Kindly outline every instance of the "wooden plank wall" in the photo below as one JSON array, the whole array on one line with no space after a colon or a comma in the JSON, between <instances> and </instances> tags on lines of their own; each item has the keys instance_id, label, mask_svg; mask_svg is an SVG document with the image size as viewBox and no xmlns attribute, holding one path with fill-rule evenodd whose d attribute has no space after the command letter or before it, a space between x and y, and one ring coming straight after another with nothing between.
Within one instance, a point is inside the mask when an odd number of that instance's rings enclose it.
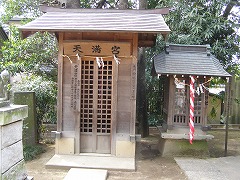
<instances>
[{"instance_id":1,"label":"wooden plank wall","mask_svg":"<svg viewBox=\"0 0 240 180\"><path fill-rule=\"evenodd\" d=\"M131 109L131 101L130 97L131 91L131 67L132 59L125 59L123 60L122 60L120 66L119 64L118 77L118 96L117 115L117 133L125 133L129 134L130 133L130 129Z\"/></svg>"},{"instance_id":2,"label":"wooden plank wall","mask_svg":"<svg viewBox=\"0 0 240 180\"><path fill-rule=\"evenodd\" d=\"M70 98L71 90L71 64L68 58L64 58L63 67L64 71L63 76L63 81L62 79L63 84L62 91L63 91L62 95L63 101L63 110L62 108L63 113L62 118L63 116L63 130L66 131L74 131L75 127L75 116L73 110L69 107L71 107L71 96ZM72 59L73 61L73 58Z\"/></svg>"}]
</instances>

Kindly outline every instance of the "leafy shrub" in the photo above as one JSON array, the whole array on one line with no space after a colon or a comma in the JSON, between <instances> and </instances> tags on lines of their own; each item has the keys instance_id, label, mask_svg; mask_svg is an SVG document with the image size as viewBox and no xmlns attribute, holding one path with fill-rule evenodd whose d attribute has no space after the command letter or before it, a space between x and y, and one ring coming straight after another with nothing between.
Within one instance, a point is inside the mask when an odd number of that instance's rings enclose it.
<instances>
[{"instance_id":1,"label":"leafy shrub","mask_svg":"<svg viewBox=\"0 0 240 180\"><path fill-rule=\"evenodd\" d=\"M149 126L158 126L162 124L163 122L163 117L160 115L156 113L148 113L148 122Z\"/></svg>"},{"instance_id":2,"label":"leafy shrub","mask_svg":"<svg viewBox=\"0 0 240 180\"><path fill-rule=\"evenodd\" d=\"M56 109L57 97L56 99L57 93L57 83L40 76L32 75L30 75L25 77L19 82L14 83L11 89L13 91L11 92L24 91L31 91L35 92L36 98L36 110L38 126L39 128L41 124L46 123L56 123L57 118L56 115Z\"/></svg>"},{"instance_id":3,"label":"leafy shrub","mask_svg":"<svg viewBox=\"0 0 240 180\"><path fill-rule=\"evenodd\" d=\"M31 146L33 145L25 145L23 148L23 153L24 159L25 161L29 161L34 159L40 154L46 152L46 150L43 146L39 145Z\"/></svg>"}]
</instances>

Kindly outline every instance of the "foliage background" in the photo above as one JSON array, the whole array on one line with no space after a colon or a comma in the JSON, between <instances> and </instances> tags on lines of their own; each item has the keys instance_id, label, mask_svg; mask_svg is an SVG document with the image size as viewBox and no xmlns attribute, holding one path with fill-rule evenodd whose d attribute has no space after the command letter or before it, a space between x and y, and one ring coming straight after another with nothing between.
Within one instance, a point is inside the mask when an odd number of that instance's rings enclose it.
<instances>
[{"instance_id":1,"label":"foliage background","mask_svg":"<svg viewBox=\"0 0 240 180\"><path fill-rule=\"evenodd\" d=\"M13 84L11 89L12 93L22 91L31 91L35 92L36 98L36 107L37 121L40 127L43 123L56 123L56 106L57 98L56 100L57 90L57 83L46 78L42 76L32 75L27 74L29 75L24 77L23 76L22 80Z\"/></svg>"}]
</instances>

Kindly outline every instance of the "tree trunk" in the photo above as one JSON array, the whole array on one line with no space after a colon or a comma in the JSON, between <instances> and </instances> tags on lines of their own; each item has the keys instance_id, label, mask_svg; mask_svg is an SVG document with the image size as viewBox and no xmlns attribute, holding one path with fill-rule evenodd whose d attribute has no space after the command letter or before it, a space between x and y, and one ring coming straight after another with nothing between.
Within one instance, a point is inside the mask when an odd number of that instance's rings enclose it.
<instances>
[{"instance_id":1,"label":"tree trunk","mask_svg":"<svg viewBox=\"0 0 240 180\"><path fill-rule=\"evenodd\" d=\"M104 5L106 2L106 0L100 0L97 4L96 8L99 9L101 9Z\"/></svg>"},{"instance_id":2,"label":"tree trunk","mask_svg":"<svg viewBox=\"0 0 240 180\"><path fill-rule=\"evenodd\" d=\"M119 0L119 9L128 9L128 0Z\"/></svg>"},{"instance_id":3,"label":"tree trunk","mask_svg":"<svg viewBox=\"0 0 240 180\"><path fill-rule=\"evenodd\" d=\"M137 119L138 125L137 130L138 128L138 133L140 133L142 137L145 137L149 135L149 128L147 116L147 108L146 89L146 85L145 70L146 66L145 57L145 48L139 48L138 56L137 73L137 103L136 101L137 107Z\"/></svg>"},{"instance_id":4,"label":"tree trunk","mask_svg":"<svg viewBox=\"0 0 240 180\"><path fill-rule=\"evenodd\" d=\"M66 8L72 9L71 8L73 9L78 8L80 8L80 0L67 0L66 3Z\"/></svg>"},{"instance_id":5,"label":"tree trunk","mask_svg":"<svg viewBox=\"0 0 240 180\"><path fill-rule=\"evenodd\" d=\"M139 0L139 9L147 9L147 0Z\"/></svg>"},{"instance_id":6,"label":"tree trunk","mask_svg":"<svg viewBox=\"0 0 240 180\"><path fill-rule=\"evenodd\" d=\"M232 9L235 5L240 5L240 2L239 4L238 0L231 0L227 5L224 11L223 16L223 17L227 19Z\"/></svg>"},{"instance_id":7,"label":"tree trunk","mask_svg":"<svg viewBox=\"0 0 240 180\"><path fill-rule=\"evenodd\" d=\"M141 137L145 137L149 135L149 128L147 116L147 107L146 90L146 86L145 71L146 67L145 56L145 48L139 48L138 58L138 62L137 69L138 67L137 74L137 111L137 115L138 128L137 126L138 133L139 133L143 136ZM147 7L147 1L145 0L139 0L139 9L146 9Z\"/></svg>"}]
</instances>

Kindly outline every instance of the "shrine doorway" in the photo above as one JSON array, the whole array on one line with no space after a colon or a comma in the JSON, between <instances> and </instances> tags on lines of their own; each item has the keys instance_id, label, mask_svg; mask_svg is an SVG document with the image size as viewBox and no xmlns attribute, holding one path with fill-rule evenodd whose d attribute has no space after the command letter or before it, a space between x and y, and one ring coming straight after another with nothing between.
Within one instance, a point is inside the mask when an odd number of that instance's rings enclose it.
<instances>
[{"instance_id":1,"label":"shrine doorway","mask_svg":"<svg viewBox=\"0 0 240 180\"><path fill-rule=\"evenodd\" d=\"M190 112L189 105L189 99L190 99L189 95L190 87L188 86L189 82L189 78L174 78L175 86L176 87L172 89L175 89L174 96L173 95L174 99L173 121L173 125L175 125L188 126L189 120L189 110ZM208 91L202 89L202 93L197 93L197 88L195 88L194 101L194 121L195 125L203 125L204 117L205 119L204 112L205 108L203 107L206 107L208 103ZM209 81L203 78L197 78L195 82L195 86L200 84L204 84L206 85L205 81Z\"/></svg>"},{"instance_id":2,"label":"shrine doorway","mask_svg":"<svg viewBox=\"0 0 240 180\"><path fill-rule=\"evenodd\" d=\"M112 118L112 111L113 85L113 64L112 60L103 60L102 66L100 67L96 60L82 60L81 63L81 92L80 115L80 153L105 153L110 154L111 152Z\"/></svg>"}]
</instances>

